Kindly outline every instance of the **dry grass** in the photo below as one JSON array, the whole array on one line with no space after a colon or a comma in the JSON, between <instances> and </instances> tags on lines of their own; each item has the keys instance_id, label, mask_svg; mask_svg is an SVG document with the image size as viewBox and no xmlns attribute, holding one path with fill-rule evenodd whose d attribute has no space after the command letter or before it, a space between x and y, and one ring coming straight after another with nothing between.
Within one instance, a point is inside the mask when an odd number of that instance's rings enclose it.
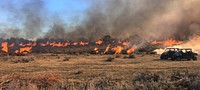
<instances>
[{"instance_id":1,"label":"dry grass","mask_svg":"<svg viewBox=\"0 0 200 90\"><path fill-rule=\"evenodd\" d=\"M50 89L54 90L55 89L59 89L62 85L62 81L60 77L58 75L50 73L40 73L34 74L18 73L15 73L11 74L5 75L0 78L1 82L0 82L1 84L0 85L1 89L6 90L31 90L31 89L35 90L39 90Z\"/></svg>"},{"instance_id":2,"label":"dry grass","mask_svg":"<svg viewBox=\"0 0 200 90\"><path fill-rule=\"evenodd\" d=\"M53 88L53 90L57 89L68 90L80 90L85 89L93 90L130 89L169 89L173 88L178 89L190 89L194 89L198 88L199 78L199 67L200 61L181 61L159 60L159 55L134 55L135 58L127 58L123 59L124 55L121 55L111 62L104 62L110 57L115 57L111 55L80 55L78 56L74 55L56 54L58 55L46 54L32 54L32 55L20 57L0 57L0 66L1 64L0 73L0 79L1 87L9 90L13 89L17 90L21 89L44 90L44 89L48 90ZM25 63L16 63L10 62L21 58L29 58L34 57L33 61ZM65 59L69 57L71 58L66 62ZM178 79L174 79L174 77L178 77ZM181 73L179 74L173 72L175 72Z\"/></svg>"}]
</instances>

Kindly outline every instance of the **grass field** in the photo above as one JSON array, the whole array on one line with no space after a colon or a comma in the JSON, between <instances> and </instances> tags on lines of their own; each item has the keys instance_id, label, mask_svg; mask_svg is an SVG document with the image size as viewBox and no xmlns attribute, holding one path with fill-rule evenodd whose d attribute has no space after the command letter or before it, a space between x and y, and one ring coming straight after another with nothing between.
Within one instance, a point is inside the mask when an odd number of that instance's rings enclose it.
<instances>
[{"instance_id":1,"label":"grass field","mask_svg":"<svg viewBox=\"0 0 200 90\"><path fill-rule=\"evenodd\" d=\"M89 90L127 90L134 89L132 90L149 89L156 89L158 90L163 89L167 90L186 89L200 89L200 72L200 61L180 61L160 60L158 55L136 55L135 54L136 58L122 58L127 55L120 55L111 62L105 61L110 57L117 57L112 55L81 55L49 54L31 54L27 56L2 56L0 63L0 83L1 89L6 90L17 90L21 89L43 90Z\"/></svg>"}]
</instances>

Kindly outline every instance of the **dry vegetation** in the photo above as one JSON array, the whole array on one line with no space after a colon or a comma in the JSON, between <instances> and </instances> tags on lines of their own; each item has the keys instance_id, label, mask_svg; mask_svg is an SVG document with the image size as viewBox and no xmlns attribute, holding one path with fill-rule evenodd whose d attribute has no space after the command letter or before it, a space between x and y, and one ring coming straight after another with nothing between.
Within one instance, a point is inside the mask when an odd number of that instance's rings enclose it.
<instances>
[{"instance_id":1,"label":"dry vegetation","mask_svg":"<svg viewBox=\"0 0 200 90\"><path fill-rule=\"evenodd\" d=\"M132 56L120 55L115 56L111 55L80 55L52 54L32 54L28 56L7 56L1 57L0 66L0 86L2 90L57 90L120 90L124 90L128 89L137 90L145 89L160 90L181 90L183 89L196 90L200 89L200 72L199 67L200 61L181 61L159 60L159 55L136 55Z\"/></svg>"}]
</instances>

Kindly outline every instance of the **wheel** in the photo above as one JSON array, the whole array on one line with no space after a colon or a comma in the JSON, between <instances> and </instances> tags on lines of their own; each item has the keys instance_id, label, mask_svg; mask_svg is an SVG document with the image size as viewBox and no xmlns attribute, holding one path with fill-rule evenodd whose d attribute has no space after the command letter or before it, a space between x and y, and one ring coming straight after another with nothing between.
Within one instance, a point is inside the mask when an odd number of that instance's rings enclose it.
<instances>
[{"instance_id":1,"label":"wheel","mask_svg":"<svg viewBox=\"0 0 200 90\"><path fill-rule=\"evenodd\" d=\"M172 57L171 60L174 61L176 60L175 57Z\"/></svg>"},{"instance_id":2,"label":"wheel","mask_svg":"<svg viewBox=\"0 0 200 90\"><path fill-rule=\"evenodd\" d=\"M161 55L160 59L163 60L167 60L167 56L163 55Z\"/></svg>"},{"instance_id":3,"label":"wheel","mask_svg":"<svg viewBox=\"0 0 200 90\"><path fill-rule=\"evenodd\" d=\"M197 57L193 57L193 60L196 61L197 59Z\"/></svg>"},{"instance_id":4,"label":"wheel","mask_svg":"<svg viewBox=\"0 0 200 90\"><path fill-rule=\"evenodd\" d=\"M180 61L182 59L180 57L176 57L176 59L174 59Z\"/></svg>"},{"instance_id":5,"label":"wheel","mask_svg":"<svg viewBox=\"0 0 200 90\"><path fill-rule=\"evenodd\" d=\"M186 59L189 61L192 59L189 57Z\"/></svg>"}]
</instances>

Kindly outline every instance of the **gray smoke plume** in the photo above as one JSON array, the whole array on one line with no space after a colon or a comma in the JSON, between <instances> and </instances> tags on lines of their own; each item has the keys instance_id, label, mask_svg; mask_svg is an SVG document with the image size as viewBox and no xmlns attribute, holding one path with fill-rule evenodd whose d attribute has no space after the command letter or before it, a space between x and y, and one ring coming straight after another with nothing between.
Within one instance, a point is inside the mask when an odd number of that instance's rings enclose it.
<instances>
[{"instance_id":1,"label":"gray smoke plume","mask_svg":"<svg viewBox=\"0 0 200 90\"><path fill-rule=\"evenodd\" d=\"M29 39L34 39L38 38L39 35L41 35L43 27L42 29L43 26L44 28L44 24L45 14L43 8L44 10L43 1L41 0L31 0L31 1L25 4L24 5L21 9L22 13L22 17L23 16L25 21L23 23L24 27L23 29L26 36L25 37Z\"/></svg>"},{"instance_id":2,"label":"gray smoke plume","mask_svg":"<svg viewBox=\"0 0 200 90\"><path fill-rule=\"evenodd\" d=\"M11 37L16 38L22 38L20 35L21 33L19 29L15 27L3 26L4 27L0 27L0 33L1 31L0 36L0 38L6 39L9 38L13 38Z\"/></svg>"},{"instance_id":3,"label":"gray smoke plume","mask_svg":"<svg viewBox=\"0 0 200 90\"><path fill-rule=\"evenodd\" d=\"M61 20L59 16L56 15L56 17L54 16L56 18L52 19L53 24L45 35L44 37L46 38L53 39L65 39L66 37L66 26L62 20Z\"/></svg>"},{"instance_id":4,"label":"gray smoke plume","mask_svg":"<svg viewBox=\"0 0 200 90\"><path fill-rule=\"evenodd\" d=\"M7 0L3 0L2 2L4 2L1 6L5 12L10 14L10 16L9 21L16 24L13 25L18 25L17 29L20 29L20 33L17 33L20 35L16 35L28 39L35 39L42 35L42 30L45 25L44 23L45 21L46 11L44 7L44 4L42 0L12 0L8 2ZM12 32L12 30L7 30L8 33L13 33L17 34L16 32ZM20 3L23 5L17 6L16 6L16 3ZM10 37L16 37L14 35ZM14 26L13 27L14 29Z\"/></svg>"},{"instance_id":5,"label":"gray smoke plume","mask_svg":"<svg viewBox=\"0 0 200 90\"><path fill-rule=\"evenodd\" d=\"M72 25L68 27L64 21L61 20L65 18L60 18L60 21L50 20L46 18L48 11L45 9L43 0L24 0L22 7L13 7L14 0L5 5L1 8L7 8L8 12L12 13L10 14L16 17L10 22L19 23L22 28L17 27L17 29L23 29L18 33L21 35L15 35L23 37L27 39L35 39L42 36L49 38L65 38L74 40L78 39L83 38L90 40L96 40L106 35L110 35L113 37L132 40L132 42L143 41L150 41L155 40L172 38L180 40L185 40L189 39L189 37L200 33L200 1L198 0L85 0L85 2L88 2L89 8L85 11L84 20L78 21L79 24L75 25L77 26ZM48 27L48 30L46 34L42 33L44 28ZM52 25L47 25L46 21L54 24ZM76 19L73 23L77 22ZM84 16L79 16L82 18ZM1 0L6 1L8 0Z\"/></svg>"},{"instance_id":6,"label":"gray smoke plume","mask_svg":"<svg viewBox=\"0 0 200 90\"><path fill-rule=\"evenodd\" d=\"M76 30L69 32L67 36L74 38L78 38L83 37L91 40L95 40L100 38L107 34L119 38L126 38L133 39L130 37L134 37L138 36L146 40L164 39L171 38L184 40L193 34L199 32L200 10L199 12L200 4L200 0L91 0L92 4L88 11L85 12L87 17L81 25L77 26Z\"/></svg>"}]
</instances>

